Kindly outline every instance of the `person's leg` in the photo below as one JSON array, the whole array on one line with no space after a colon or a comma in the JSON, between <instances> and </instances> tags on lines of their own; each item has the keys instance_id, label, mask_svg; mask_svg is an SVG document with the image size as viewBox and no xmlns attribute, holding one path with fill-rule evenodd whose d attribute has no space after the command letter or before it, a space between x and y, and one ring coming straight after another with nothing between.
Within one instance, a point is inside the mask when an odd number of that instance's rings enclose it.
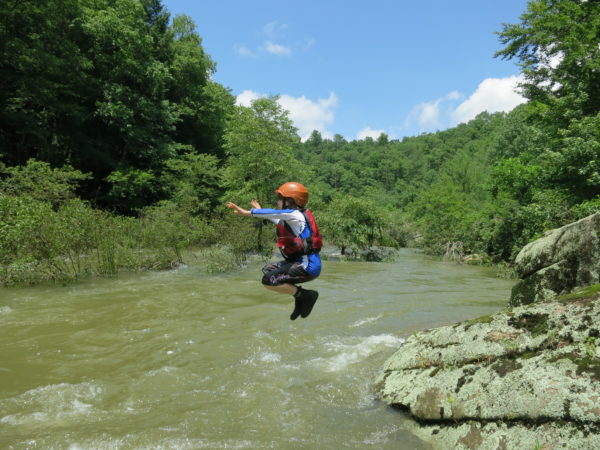
<instances>
[{"instance_id":1,"label":"person's leg","mask_svg":"<svg viewBox=\"0 0 600 450\"><path fill-rule=\"evenodd\" d=\"M312 278L299 263L287 261L282 261L278 263L269 264L262 269L264 274L262 282L266 288L279 293L291 295L295 298L295 307L290 317L291 321L300 316L306 318L312 310L318 296L318 292L304 289L296 284L312 280Z\"/></svg>"},{"instance_id":2,"label":"person's leg","mask_svg":"<svg viewBox=\"0 0 600 450\"><path fill-rule=\"evenodd\" d=\"M300 314L302 318L306 318L311 312L318 298L319 294L316 290L308 290L298 286L297 292L294 296L297 304L295 309L296 317Z\"/></svg>"},{"instance_id":3,"label":"person's leg","mask_svg":"<svg viewBox=\"0 0 600 450\"><path fill-rule=\"evenodd\" d=\"M298 290L298 289L295 285L287 283L282 284L274 286L266 285L265 286L267 289L284 294L288 294L293 296Z\"/></svg>"},{"instance_id":4,"label":"person's leg","mask_svg":"<svg viewBox=\"0 0 600 450\"><path fill-rule=\"evenodd\" d=\"M317 291L304 289L300 286L296 286L292 284L287 283L277 286L265 286L266 288L280 293L292 295L295 300L295 307L289 319L294 320L300 316L305 319L311 312L316 302L319 295Z\"/></svg>"}]
</instances>

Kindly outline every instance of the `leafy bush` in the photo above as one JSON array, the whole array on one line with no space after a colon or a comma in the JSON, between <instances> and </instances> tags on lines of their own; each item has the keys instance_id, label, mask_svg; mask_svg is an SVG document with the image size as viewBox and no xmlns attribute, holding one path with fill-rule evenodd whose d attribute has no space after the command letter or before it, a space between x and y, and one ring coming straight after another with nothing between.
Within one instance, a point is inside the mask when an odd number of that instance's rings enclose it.
<instances>
[{"instance_id":1,"label":"leafy bush","mask_svg":"<svg viewBox=\"0 0 600 450\"><path fill-rule=\"evenodd\" d=\"M467 242L471 224L473 220L473 210L469 202L468 196L451 185L446 185L438 183L421 192L412 206L411 211L415 218L418 227L422 235L421 245L431 254L442 255L446 252L447 243L462 241L468 248ZM465 250L471 251L466 247Z\"/></svg>"},{"instance_id":2,"label":"leafy bush","mask_svg":"<svg viewBox=\"0 0 600 450\"><path fill-rule=\"evenodd\" d=\"M2 284L27 283L46 280L68 280L87 274L113 276L120 270L161 269L177 267L183 260L182 250L189 247L207 245L216 240L215 229L202 218L192 216L168 203L146 209L141 218L123 217L92 208L86 203L77 199L66 201L55 211L49 202L42 202L26 196L16 197L0 194L0 263L2 267Z\"/></svg>"},{"instance_id":3,"label":"leafy bush","mask_svg":"<svg viewBox=\"0 0 600 450\"><path fill-rule=\"evenodd\" d=\"M152 170L131 169L129 170L114 170L106 179L111 185L109 196L113 204L118 205L121 211L128 213L147 204L161 192L158 179Z\"/></svg>"},{"instance_id":4,"label":"leafy bush","mask_svg":"<svg viewBox=\"0 0 600 450\"><path fill-rule=\"evenodd\" d=\"M5 179L0 180L0 191L12 196L26 196L36 200L50 202L53 206L57 206L67 200L75 197L74 191L81 181L91 178L90 174L85 174L67 165L59 168L51 168L50 164L30 158L25 166L4 167L3 171L6 175Z\"/></svg>"},{"instance_id":5,"label":"leafy bush","mask_svg":"<svg viewBox=\"0 0 600 450\"><path fill-rule=\"evenodd\" d=\"M321 232L326 242L341 248L343 255L348 248L363 249L376 244L391 243L391 236L383 234L389 222L389 217L386 211L371 200L347 196L341 196L334 199L327 207L325 211L319 213L317 218Z\"/></svg>"},{"instance_id":6,"label":"leafy bush","mask_svg":"<svg viewBox=\"0 0 600 450\"><path fill-rule=\"evenodd\" d=\"M576 219L580 219L586 217L595 213L600 212L600 196L598 196L591 200L583 202L575 206L573 209Z\"/></svg>"}]
</instances>

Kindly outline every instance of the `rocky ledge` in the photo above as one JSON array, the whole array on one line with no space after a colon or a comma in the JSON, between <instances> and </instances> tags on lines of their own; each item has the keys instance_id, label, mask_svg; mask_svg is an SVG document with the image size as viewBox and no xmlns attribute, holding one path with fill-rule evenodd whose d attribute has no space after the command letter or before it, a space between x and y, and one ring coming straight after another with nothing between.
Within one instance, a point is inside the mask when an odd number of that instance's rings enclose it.
<instances>
[{"instance_id":1,"label":"rocky ledge","mask_svg":"<svg viewBox=\"0 0 600 450\"><path fill-rule=\"evenodd\" d=\"M412 432L438 448L469 449L551 449L555 448L586 449L600 449L600 283L584 288L577 288L569 294L511 307L497 313L450 326L420 332L408 338L403 346L386 363L376 382L377 395L385 402L405 412L414 419ZM554 293L566 291L556 283L549 285L544 276L538 275L534 278L543 286L531 284L533 292L541 292L551 286ZM573 280L561 277L573 286ZM557 264L549 257L547 264Z\"/></svg>"}]
</instances>

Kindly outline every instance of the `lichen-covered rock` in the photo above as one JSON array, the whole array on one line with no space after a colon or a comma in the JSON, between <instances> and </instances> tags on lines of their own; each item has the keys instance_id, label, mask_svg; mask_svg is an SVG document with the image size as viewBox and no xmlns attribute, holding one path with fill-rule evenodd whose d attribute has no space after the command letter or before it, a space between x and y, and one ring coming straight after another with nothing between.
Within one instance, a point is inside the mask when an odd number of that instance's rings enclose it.
<instances>
[{"instance_id":1,"label":"lichen-covered rock","mask_svg":"<svg viewBox=\"0 0 600 450\"><path fill-rule=\"evenodd\" d=\"M402 348L388 360L376 383L378 395L385 402L409 413L415 420L415 434L443 448L560 448L595 449L600 447L600 293L586 293L585 297L516 307L456 325L420 332L407 339Z\"/></svg>"},{"instance_id":2,"label":"lichen-covered rock","mask_svg":"<svg viewBox=\"0 0 600 450\"><path fill-rule=\"evenodd\" d=\"M548 232L545 236L525 246L518 255L515 261L516 271L522 279L513 289L510 304L517 305L553 299L558 295L570 292L575 288L592 285L600 282L600 212L578 221Z\"/></svg>"},{"instance_id":3,"label":"lichen-covered rock","mask_svg":"<svg viewBox=\"0 0 600 450\"><path fill-rule=\"evenodd\" d=\"M453 449L504 450L525 449L538 450L570 449L585 450L597 450L600 441L596 431L585 424L580 425L566 424L558 428L551 423L534 424L526 426L518 423L504 422L492 422L488 423L472 422L462 422L445 427L438 425L414 425L410 431L422 440L431 441L434 448L442 450Z\"/></svg>"}]
</instances>

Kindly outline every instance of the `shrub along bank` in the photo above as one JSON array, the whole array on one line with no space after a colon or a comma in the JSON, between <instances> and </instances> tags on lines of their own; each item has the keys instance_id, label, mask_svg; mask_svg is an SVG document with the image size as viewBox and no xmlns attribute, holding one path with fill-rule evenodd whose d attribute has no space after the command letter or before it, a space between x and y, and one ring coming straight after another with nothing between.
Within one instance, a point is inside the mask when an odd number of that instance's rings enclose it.
<instances>
[{"instance_id":1,"label":"shrub along bank","mask_svg":"<svg viewBox=\"0 0 600 450\"><path fill-rule=\"evenodd\" d=\"M251 229L241 231L239 222L234 223L226 217L209 220L189 213L167 202L160 205L144 209L138 217L124 217L93 208L79 199L70 199L54 209L50 203L25 196L13 197L0 193L0 283L5 286L53 281L65 282L86 275L113 276L124 270L156 270L174 268L185 262L184 250L194 248L202 248L201 261L208 271L220 271L241 263L249 250L248 243L239 237L244 233L252 233Z\"/></svg>"}]
</instances>

